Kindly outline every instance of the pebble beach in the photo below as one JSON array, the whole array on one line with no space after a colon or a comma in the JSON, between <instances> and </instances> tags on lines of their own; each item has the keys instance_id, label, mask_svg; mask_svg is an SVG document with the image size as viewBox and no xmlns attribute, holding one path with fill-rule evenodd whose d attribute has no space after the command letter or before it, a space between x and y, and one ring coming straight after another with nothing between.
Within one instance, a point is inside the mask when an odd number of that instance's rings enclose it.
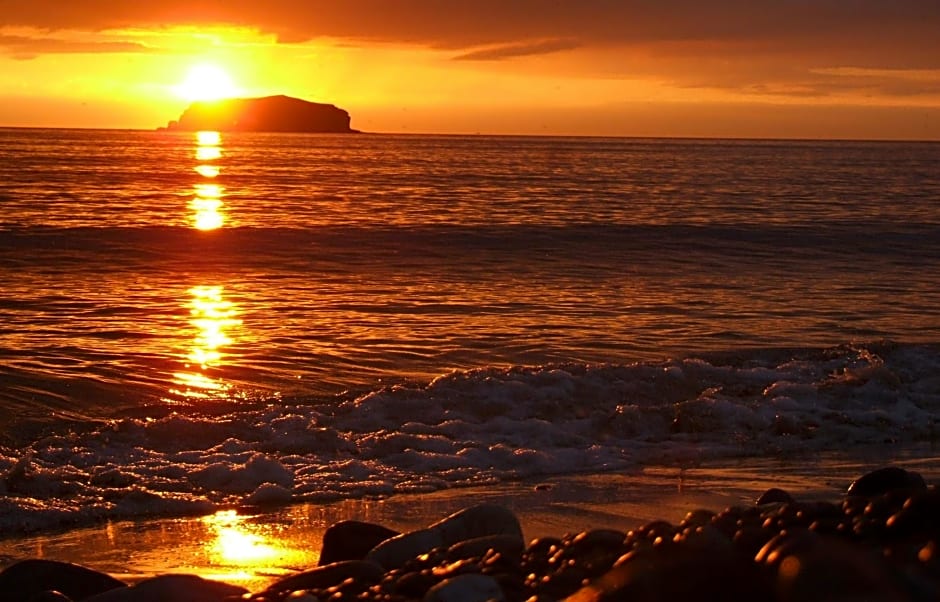
<instances>
[{"instance_id":1,"label":"pebble beach","mask_svg":"<svg viewBox=\"0 0 940 602\"><path fill-rule=\"evenodd\" d=\"M189 574L159 574L132 583L79 564L39 558L21 559L0 571L0 601L119 602L124 600L218 602L249 600L257 602L362 600L447 602L571 600L723 600L746 599L783 600L936 600L940 594L940 490L915 470L886 465L858 475L841 494L826 499L770 486L752 502L713 508L690 507L680 519L650 519L628 530L614 519L610 525L526 538L517 512L503 504L488 502L471 505L424 526L401 531L376 522L349 519L335 522L322 533L317 563L253 589Z\"/></svg>"}]
</instances>

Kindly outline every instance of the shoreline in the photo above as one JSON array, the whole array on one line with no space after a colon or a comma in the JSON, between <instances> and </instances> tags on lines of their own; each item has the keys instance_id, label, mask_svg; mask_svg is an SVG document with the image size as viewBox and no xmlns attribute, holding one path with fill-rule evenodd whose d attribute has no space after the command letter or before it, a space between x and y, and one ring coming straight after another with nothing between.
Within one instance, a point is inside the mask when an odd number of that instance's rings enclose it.
<instances>
[{"instance_id":1,"label":"shoreline","mask_svg":"<svg viewBox=\"0 0 940 602\"><path fill-rule=\"evenodd\" d=\"M123 520L56 533L43 533L0 540L0 564L5 565L31 557L79 564L131 583L166 573L186 573L259 591L273 582L317 565L324 531L338 521L355 520L380 524L402 532L417 530L462 509L483 503L505 506L518 516L526 541L601 528L628 531L657 519L677 524L690 512L701 509L717 512L732 506L751 506L764 491L778 486L802 501L837 500L856 477L888 464L919 472L929 483L940 480L940 451L920 449L870 451L863 455L829 454L812 463L805 458L732 459L684 468L672 466L648 467L631 472L560 475L522 481L421 493L404 493L381 499L350 499L324 504L301 504L239 511L225 510L199 517Z\"/></svg>"}]
</instances>

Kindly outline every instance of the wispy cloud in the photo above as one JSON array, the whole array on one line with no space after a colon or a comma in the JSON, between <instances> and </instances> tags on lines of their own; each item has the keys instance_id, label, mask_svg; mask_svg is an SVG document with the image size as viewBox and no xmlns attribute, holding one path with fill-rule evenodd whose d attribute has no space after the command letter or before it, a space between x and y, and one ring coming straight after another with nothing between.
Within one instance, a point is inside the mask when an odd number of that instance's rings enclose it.
<instances>
[{"instance_id":1,"label":"wispy cloud","mask_svg":"<svg viewBox=\"0 0 940 602\"><path fill-rule=\"evenodd\" d=\"M455 60L479 61L490 61L508 59L517 57L549 54L567 50L571 50L579 47L581 43L571 39L557 39L522 43L504 44L475 49L454 57Z\"/></svg>"},{"instance_id":2,"label":"wispy cloud","mask_svg":"<svg viewBox=\"0 0 940 602\"><path fill-rule=\"evenodd\" d=\"M117 53L150 52L150 48L140 43L128 41L110 41L74 40L52 37L35 37L20 35L8 35L0 34L0 50L18 60L29 60L45 54L57 54L80 53L94 54L99 53Z\"/></svg>"},{"instance_id":3,"label":"wispy cloud","mask_svg":"<svg viewBox=\"0 0 940 602\"><path fill-rule=\"evenodd\" d=\"M936 94L937 82L933 75L921 77L911 73L940 71L940 0L824 0L804 1L758 0L589 0L567 1L527 0L475 0L471 2L446 2L439 0L152 0L143 3L120 0L33 0L21 2L0 2L0 23L46 32L42 35L0 37L0 52L23 59L45 53L82 52L143 52L149 48L130 39L108 38L108 32L132 29L233 26L263 32L283 42L299 43L326 38L345 45L400 44L446 51L457 61L493 62L552 54L558 70L578 71L586 77L649 77L678 86L736 90L752 94L820 96L850 92L911 96ZM72 31L99 37L70 37Z\"/></svg>"}]
</instances>

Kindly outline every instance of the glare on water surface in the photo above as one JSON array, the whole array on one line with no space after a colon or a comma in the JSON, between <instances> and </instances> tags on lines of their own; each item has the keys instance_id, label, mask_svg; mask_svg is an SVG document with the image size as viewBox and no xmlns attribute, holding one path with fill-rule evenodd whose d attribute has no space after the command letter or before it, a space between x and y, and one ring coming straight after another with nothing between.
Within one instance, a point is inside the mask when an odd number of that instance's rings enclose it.
<instances>
[{"instance_id":1,"label":"glare on water surface","mask_svg":"<svg viewBox=\"0 0 940 602\"><path fill-rule=\"evenodd\" d=\"M200 131L196 133L196 139L198 146L205 147L220 146L221 142L221 134L217 131Z\"/></svg>"},{"instance_id":2,"label":"glare on water surface","mask_svg":"<svg viewBox=\"0 0 940 602\"><path fill-rule=\"evenodd\" d=\"M221 158L221 133L214 131L201 131L196 133L196 151L195 155L198 162L194 170L202 179L193 184L193 198L190 204L193 214L192 218L193 226L200 230L214 230L223 226L225 221L223 210L223 203L224 187L212 181L219 176L221 170L219 166L208 162Z\"/></svg>"},{"instance_id":3,"label":"glare on water surface","mask_svg":"<svg viewBox=\"0 0 940 602\"><path fill-rule=\"evenodd\" d=\"M242 320L238 318L238 312L234 304L224 299L222 286L196 286L189 290L191 295L189 306L190 316L189 325L196 330L187 357L186 371L174 373L174 383L185 386L185 390L176 392L188 397L202 397L214 392L225 391L228 387L224 382L209 375L211 369L220 367L223 362L223 347L231 343L230 332L242 324Z\"/></svg>"},{"instance_id":4,"label":"glare on water surface","mask_svg":"<svg viewBox=\"0 0 940 602\"><path fill-rule=\"evenodd\" d=\"M231 582L250 580L260 572L268 572L276 567L291 566L304 566L310 563L309 552L292 545L278 535L276 525L253 522L249 516L241 515L233 510L223 510L201 518L207 532L202 540L209 570L203 576Z\"/></svg>"}]
</instances>

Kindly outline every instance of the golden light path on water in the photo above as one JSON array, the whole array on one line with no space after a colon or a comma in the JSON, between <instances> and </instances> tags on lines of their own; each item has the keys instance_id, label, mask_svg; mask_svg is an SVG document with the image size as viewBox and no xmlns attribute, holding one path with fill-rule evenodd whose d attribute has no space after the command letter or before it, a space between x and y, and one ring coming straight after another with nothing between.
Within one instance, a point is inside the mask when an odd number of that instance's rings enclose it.
<instances>
[{"instance_id":1,"label":"golden light path on water","mask_svg":"<svg viewBox=\"0 0 940 602\"><path fill-rule=\"evenodd\" d=\"M224 286L213 284L196 285L189 289L186 304L189 316L188 324L193 333L190 346L185 357L184 370L173 373L173 381L181 389L171 389L171 393L191 398L206 398L224 393L231 387L221 379L210 374L223 365L223 348L231 342L230 333L242 324L237 307L224 297ZM224 187L213 181L221 171L220 166L205 162L221 158L221 136L219 132L201 131L195 135L197 164L193 170L203 178L192 185L194 196L190 203L192 226L198 230L207 231L218 229L224 225L223 202Z\"/></svg>"},{"instance_id":2,"label":"golden light path on water","mask_svg":"<svg viewBox=\"0 0 940 602\"><path fill-rule=\"evenodd\" d=\"M192 219L194 227L200 230L213 230L222 227L225 221L223 210L223 203L224 187L212 181L221 173L221 167L210 162L221 158L221 133L214 131L200 131L195 134L196 144L195 156L198 163L193 169L203 178L194 184L193 189L194 196L190 204L193 215Z\"/></svg>"},{"instance_id":3,"label":"golden light path on water","mask_svg":"<svg viewBox=\"0 0 940 602\"><path fill-rule=\"evenodd\" d=\"M178 372L173 375L175 383L185 387L185 389L171 391L187 397L205 397L228 389L228 385L223 381L208 374L210 370L221 366L223 362L223 347L232 342L228 332L242 324L235 305L223 297L224 288L218 285L213 286L197 286L190 289L191 298L188 305L190 314L189 324L196 330L186 357L185 371Z\"/></svg>"}]
</instances>

